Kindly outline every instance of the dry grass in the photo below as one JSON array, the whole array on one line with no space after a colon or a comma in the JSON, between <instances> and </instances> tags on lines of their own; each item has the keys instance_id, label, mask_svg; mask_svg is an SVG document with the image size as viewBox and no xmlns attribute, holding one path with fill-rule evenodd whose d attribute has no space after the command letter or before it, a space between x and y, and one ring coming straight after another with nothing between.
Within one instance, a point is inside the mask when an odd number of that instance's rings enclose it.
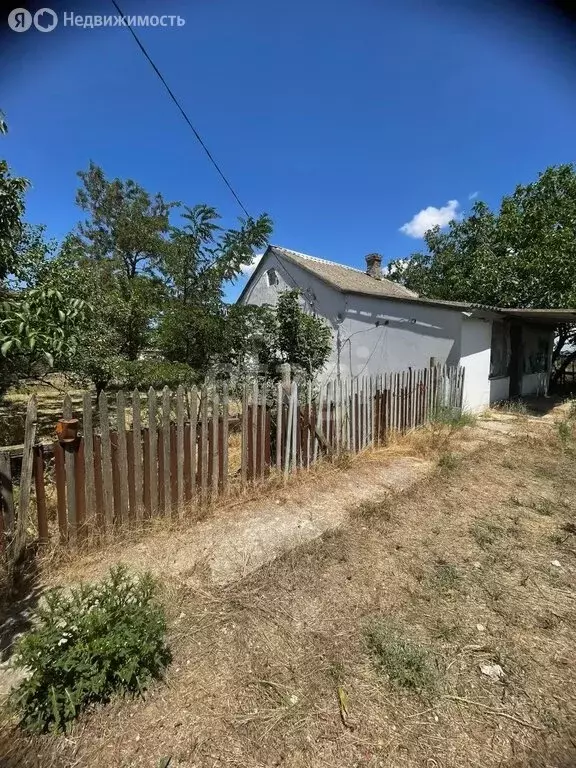
<instances>
[{"instance_id":1,"label":"dry grass","mask_svg":"<svg viewBox=\"0 0 576 768\"><path fill-rule=\"evenodd\" d=\"M144 701L120 701L85 716L68 737L25 739L7 722L0 751L6 767L160 766L169 757L171 766L260 768L268 765L295 768L406 766L433 768L549 766L568 768L576 763L576 669L573 663L576 639L574 511L576 507L575 462L571 441L543 424L537 436L526 436L468 457L397 499L363 507L348 526L282 558L235 585L218 590L206 582L195 588L165 582L174 660L165 684L158 684ZM435 450L438 457L447 451L443 437L431 430L427 436L411 435L391 448L399 451ZM500 664L505 677L495 681L480 671L480 664ZM540 500L551 499L554 514L541 514Z\"/></svg>"}]
</instances>

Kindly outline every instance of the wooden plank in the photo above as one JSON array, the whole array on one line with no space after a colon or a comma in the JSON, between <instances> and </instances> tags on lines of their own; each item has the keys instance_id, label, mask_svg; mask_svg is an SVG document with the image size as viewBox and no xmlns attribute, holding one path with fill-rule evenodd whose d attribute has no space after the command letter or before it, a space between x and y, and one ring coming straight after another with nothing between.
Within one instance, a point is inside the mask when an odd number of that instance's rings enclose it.
<instances>
[{"instance_id":1,"label":"wooden plank","mask_svg":"<svg viewBox=\"0 0 576 768\"><path fill-rule=\"evenodd\" d=\"M306 433L306 468L310 469L311 458L312 436L311 432L312 418L312 383L310 379L307 384L306 409L307 426Z\"/></svg>"},{"instance_id":2,"label":"wooden plank","mask_svg":"<svg viewBox=\"0 0 576 768\"><path fill-rule=\"evenodd\" d=\"M143 430L143 465L142 469L143 473L143 500L142 518L149 519L152 513L151 500L151 480L152 474L150 454L151 445L152 441L150 437L151 430L148 427Z\"/></svg>"},{"instance_id":3,"label":"wooden plank","mask_svg":"<svg viewBox=\"0 0 576 768\"><path fill-rule=\"evenodd\" d=\"M190 449L191 437L190 439L191 427L190 423L185 423L184 428L184 463L183 472L184 476L183 480L184 484L184 500L186 505L190 501L192 494L192 477L191 472Z\"/></svg>"},{"instance_id":4,"label":"wooden plank","mask_svg":"<svg viewBox=\"0 0 576 768\"><path fill-rule=\"evenodd\" d=\"M229 480L228 476L229 468L229 387L228 382L224 382L222 392L222 420L221 445L220 449L222 458L221 468L222 468L220 485L221 493L225 496L228 492Z\"/></svg>"},{"instance_id":5,"label":"wooden plank","mask_svg":"<svg viewBox=\"0 0 576 768\"><path fill-rule=\"evenodd\" d=\"M351 421L352 417L351 410L351 379L346 379L344 383L345 391L344 390L345 406L345 413L346 425L345 429L346 433L346 449L351 452L352 448L352 430Z\"/></svg>"},{"instance_id":6,"label":"wooden plank","mask_svg":"<svg viewBox=\"0 0 576 768\"><path fill-rule=\"evenodd\" d=\"M148 392L148 436L149 444L148 448L149 472L149 493L150 497L149 512L151 517L155 516L158 512L159 507L158 492L158 444L157 421L157 403L156 392L151 386Z\"/></svg>"},{"instance_id":7,"label":"wooden plank","mask_svg":"<svg viewBox=\"0 0 576 768\"><path fill-rule=\"evenodd\" d=\"M142 520L143 512L143 453L142 434L141 411L140 393L137 389L132 392L132 420L133 442L133 467L134 489L134 504L132 516L138 521Z\"/></svg>"},{"instance_id":8,"label":"wooden plank","mask_svg":"<svg viewBox=\"0 0 576 768\"><path fill-rule=\"evenodd\" d=\"M67 492L66 496L69 531L69 537L74 537L76 533L77 520L76 513L75 467L75 463L76 453L72 444L64 444L66 480L66 486ZM63 401L63 419L73 419L73 413L72 402L70 396L66 394Z\"/></svg>"},{"instance_id":9,"label":"wooden plank","mask_svg":"<svg viewBox=\"0 0 576 768\"><path fill-rule=\"evenodd\" d=\"M164 464L165 460L164 443L164 432L162 427L160 427L155 431L157 446L157 454L158 460L157 473L158 495L158 501L157 516L164 516L166 508L165 507L165 475Z\"/></svg>"},{"instance_id":10,"label":"wooden plank","mask_svg":"<svg viewBox=\"0 0 576 768\"><path fill-rule=\"evenodd\" d=\"M287 479L290 469L290 465L292 441L292 433L294 431L294 420L295 400L294 393L296 384L292 381L288 410L287 426L285 438L286 442L284 457L284 479Z\"/></svg>"},{"instance_id":11,"label":"wooden plank","mask_svg":"<svg viewBox=\"0 0 576 768\"><path fill-rule=\"evenodd\" d=\"M251 401L252 405L251 414L251 426L250 424L252 441L251 468L251 477L253 481L256 479L257 473L257 452L258 408L259 389L257 380L255 380L253 384Z\"/></svg>"},{"instance_id":12,"label":"wooden plank","mask_svg":"<svg viewBox=\"0 0 576 768\"><path fill-rule=\"evenodd\" d=\"M101 533L105 528L105 521L103 488L102 465L101 435L93 434L94 468L95 500L95 519L98 532Z\"/></svg>"},{"instance_id":13,"label":"wooden plank","mask_svg":"<svg viewBox=\"0 0 576 768\"><path fill-rule=\"evenodd\" d=\"M357 389L358 383L356 378L352 378L350 382L350 397L351 403L350 407L351 413L351 451L356 454L357 448Z\"/></svg>"},{"instance_id":14,"label":"wooden plank","mask_svg":"<svg viewBox=\"0 0 576 768\"><path fill-rule=\"evenodd\" d=\"M68 526L66 500L66 479L64 449L60 443L56 442L54 446L55 472L55 480L57 495L57 511L59 532L61 543L67 542L68 538Z\"/></svg>"},{"instance_id":15,"label":"wooden plank","mask_svg":"<svg viewBox=\"0 0 576 768\"><path fill-rule=\"evenodd\" d=\"M177 425L174 423L170 423L170 442L169 446L170 450L170 492L171 504L170 509L172 517L175 517L179 515L181 507L178 507L178 482L177 451Z\"/></svg>"},{"instance_id":16,"label":"wooden plank","mask_svg":"<svg viewBox=\"0 0 576 768\"><path fill-rule=\"evenodd\" d=\"M332 382L328 381L326 384L326 408L325 427L324 434L326 441L329 446L331 445L331 413L333 397L332 390Z\"/></svg>"},{"instance_id":17,"label":"wooden plank","mask_svg":"<svg viewBox=\"0 0 576 768\"><path fill-rule=\"evenodd\" d=\"M112 452L110 436L108 409L106 394L101 392L99 398L99 414L101 437L101 457L104 516L107 530L111 530L113 525L114 517L113 479L112 474Z\"/></svg>"},{"instance_id":18,"label":"wooden plank","mask_svg":"<svg viewBox=\"0 0 576 768\"><path fill-rule=\"evenodd\" d=\"M171 458L170 460L171 446L170 434L171 428L171 393L168 387L164 387L162 394L162 423L163 445L163 473L164 495L164 514L168 515L172 515L171 480Z\"/></svg>"},{"instance_id":19,"label":"wooden plank","mask_svg":"<svg viewBox=\"0 0 576 768\"><path fill-rule=\"evenodd\" d=\"M205 384L202 389L201 398L202 403L201 406L201 503L205 504L207 500L208 488L208 392L207 387Z\"/></svg>"},{"instance_id":20,"label":"wooden plank","mask_svg":"<svg viewBox=\"0 0 576 768\"><path fill-rule=\"evenodd\" d=\"M126 403L124 391L119 391L116 396L117 424L117 456L119 479L119 506L117 518L117 523L121 523L127 521L129 508L128 480L128 468L126 438Z\"/></svg>"},{"instance_id":21,"label":"wooden plank","mask_svg":"<svg viewBox=\"0 0 576 768\"><path fill-rule=\"evenodd\" d=\"M37 514L38 538L40 543L44 543L48 541L49 536L47 510L44 479L45 464L44 463L44 450L42 445L36 445L34 448L34 466L33 471L34 479Z\"/></svg>"},{"instance_id":22,"label":"wooden plank","mask_svg":"<svg viewBox=\"0 0 576 768\"><path fill-rule=\"evenodd\" d=\"M176 447L177 479L177 494L178 514L182 515L184 507L184 389L181 384L177 389L176 396Z\"/></svg>"},{"instance_id":23,"label":"wooden plank","mask_svg":"<svg viewBox=\"0 0 576 768\"><path fill-rule=\"evenodd\" d=\"M79 542L86 538L86 509L85 486L86 479L85 476L86 472L85 463L85 439L82 437L75 445L75 460L74 464L75 470L75 490L76 496L75 500L77 527L77 536Z\"/></svg>"},{"instance_id":24,"label":"wooden plank","mask_svg":"<svg viewBox=\"0 0 576 768\"><path fill-rule=\"evenodd\" d=\"M3 526L5 533L12 537L14 529L14 499L11 466L11 460L9 454L2 452L0 454L0 488L4 523Z\"/></svg>"},{"instance_id":25,"label":"wooden plank","mask_svg":"<svg viewBox=\"0 0 576 768\"><path fill-rule=\"evenodd\" d=\"M92 405L92 397L90 392L85 392L83 396L83 408L82 427L84 446L85 501L86 516L86 520L89 525L93 525L95 517L96 498L95 493L94 462L94 452L93 447L94 435Z\"/></svg>"},{"instance_id":26,"label":"wooden plank","mask_svg":"<svg viewBox=\"0 0 576 768\"><path fill-rule=\"evenodd\" d=\"M128 518L130 522L137 520L135 498L135 474L134 451L134 443L140 439L140 435L137 436L133 430L128 430L126 434L127 467L128 493Z\"/></svg>"},{"instance_id":27,"label":"wooden plank","mask_svg":"<svg viewBox=\"0 0 576 768\"><path fill-rule=\"evenodd\" d=\"M219 483L219 420L219 397L215 386L212 398L212 464L211 491L212 499L214 500L218 497Z\"/></svg>"},{"instance_id":28,"label":"wooden plank","mask_svg":"<svg viewBox=\"0 0 576 768\"><path fill-rule=\"evenodd\" d=\"M292 396L294 403L292 414L293 418L292 435L292 467L295 472L297 469L298 456L297 449L297 433L299 422L298 391L298 387L297 382L293 381L292 384Z\"/></svg>"},{"instance_id":29,"label":"wooden plank","mask_svg":"<svg viewBox=\"0 0 576 768\"><path fill-rule=\"evenodd\" d=\"M279 473L282 468L282 444L283 432L282 427L284 404L283 406L284 396L284 391L282 383L278 381L277 388L277 403L276 426L276 468Z\"/></svg>"},{"instance_id":30,"label":"wooden plank","mask_svg":"<svg viewBox=\"0 0 576 768\"><path fill-rule=\"evenodd\" d=\"M114 512L114 526L118 526L121 522L121 492L120 469L118 451L118 431L111 431L110 434L112 477L112 485Z\"/></svg>"},{"instance_id":31,"label":"wooden plank","mask_svg":"<svg viewBox=\"0 0 576 768\"><path fill-rule=\"evenodd\" d=\"M322 433L322 425L324 406L324 399L325 387L321 383L319 387L318 402L314 422L314 462L317 462L319 447L319 441L317 435L318 432Z\"/></svg>"},{"instance_id":32,"label":"wooden plank","mask_svg":"<svg viewBox=\"0 0 576 768\"><path fill-rule=\"evenodd\" d=\"M264 448L265 452L264 461L264 475L269 476L272 461L271 450L271 407L265 407L265 429Z\"/></svg>"},{"instance_id":33,"label":"wooden plank","mask_svg":"<svg viewBox=\"0 0 576 768\"><path fill-rule=\"evenodd\" d=\"M196 387L192 387L189 394L190 402L190 440L189 444L190 448L190 462L191 490L190 499L192 503L195 501L197 493L197 463L198 427L198 395Z\"/></svg>"},{"instance_id":34,"label":"wooden plank","mask_svg":"<svg viewBox=\"0 0 576 768\"><path fill-rule=\"evenodd\" d=\"M243 386L242 401L241 428L241 481L243 486L246 486L248 475L248 388L245 382Z\"/></svg>"},{"instance_id":35,"label":"wooden plank","mask_svg":"<svg viewBox=\"0 0 576 768\"><path fill-rule=\"evenodd\" d=\"M265 448L266 440L265 436L266 426L267 400L267 382L263 381L261 388L259 419L258 429L260 437L259 442L259 473L260 479L264 479L266 466L265 453Z\"/></svg>"}]
</instances>

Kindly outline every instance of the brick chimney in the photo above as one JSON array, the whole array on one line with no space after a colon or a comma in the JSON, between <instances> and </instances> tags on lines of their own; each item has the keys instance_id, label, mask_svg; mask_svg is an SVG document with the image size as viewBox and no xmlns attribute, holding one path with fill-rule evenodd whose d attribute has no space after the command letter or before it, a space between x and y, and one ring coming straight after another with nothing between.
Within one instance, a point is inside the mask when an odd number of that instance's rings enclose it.
<instances>
[{"instance_id":1,"label":"brick chimney","mask_svg":"<svg viewBox=\"0 0 576 768\"><path fill-rule=\"evenodd\" d=\"M382 275L381 266L382 258L380 254L376 253L372 253L366 256L366 263L367 267L366 272L369 276L379 280L382 279Z\"/></svg>"}]
</instances>

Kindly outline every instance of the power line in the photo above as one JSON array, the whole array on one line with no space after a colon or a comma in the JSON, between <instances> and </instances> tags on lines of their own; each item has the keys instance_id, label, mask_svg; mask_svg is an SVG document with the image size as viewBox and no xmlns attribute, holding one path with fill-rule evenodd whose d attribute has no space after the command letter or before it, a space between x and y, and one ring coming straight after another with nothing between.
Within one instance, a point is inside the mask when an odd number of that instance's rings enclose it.
<instances>
[{"instance_id":1,"label":"power line","mask_svg":"<svg viewBox=\"0 0 576 768\"><path fill-rule=\"evenodd\" d=\"M246 208L233 188L196 129L192 123L170 87L131 26L126 24L136 43L164 86L167 92L190 128L206 154L220 176L247 217L251 218ZM126 18L123 12L115 0L110 0L120 15L124 18Z\"/></svg>"}]
</instances>

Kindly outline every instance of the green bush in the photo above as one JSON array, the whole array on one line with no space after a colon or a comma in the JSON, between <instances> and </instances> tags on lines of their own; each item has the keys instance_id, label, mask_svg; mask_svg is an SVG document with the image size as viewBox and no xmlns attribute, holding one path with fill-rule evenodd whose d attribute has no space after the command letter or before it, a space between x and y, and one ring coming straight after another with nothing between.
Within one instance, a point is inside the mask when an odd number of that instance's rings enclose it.
<instances>
[{"instance_id":1,"label":"green bush","mask_svg":"<svg viewBox=\"0 0 576 768\"><path fill-rule=\"evenodd\" d=\"M423 647L405 637L401 631L390 623L384 620L373 622L365 631L365 637L368 649L371 653L378 669L386 675L393 684L409 690L420 692L426 689L430 690L434 688L436 683L436 676L430 655Z\"/></svg>"},{"instance_id":2,"label":"green bush","mask_svg":"<svg viewBox=\"0 0 576 768\"><path fill-rule=\"evenodd\" d=\"M29 673L12 695L12 702L20 716L22 726L34 732L64 730L89 704L109 701L113 694L140 694L154 678L160 677L172 657L165 643L166 622L163 610L158 601L156 583L149 574L132 577L123 566L111 570L109 577L102 582L73 589L68 595L57 589L50 591L38 613L37 627L21 639L17 651L16 664Z\"/></svg>"},{"instance_id":3,"label":"green bush","mask_svg":"<svg viewBox=\"0 0 576 768\"><path fill-rule=\"evenodd\" d=\"M122 361L116 376L116 382L118 386L130 389L138 388L143 389L153 388L160 389L166 386L174 389L181 384L188 385L194 380L195 375L191 367L186 364L153 359L134 361Z\"/></svg>"}]
</instances>

